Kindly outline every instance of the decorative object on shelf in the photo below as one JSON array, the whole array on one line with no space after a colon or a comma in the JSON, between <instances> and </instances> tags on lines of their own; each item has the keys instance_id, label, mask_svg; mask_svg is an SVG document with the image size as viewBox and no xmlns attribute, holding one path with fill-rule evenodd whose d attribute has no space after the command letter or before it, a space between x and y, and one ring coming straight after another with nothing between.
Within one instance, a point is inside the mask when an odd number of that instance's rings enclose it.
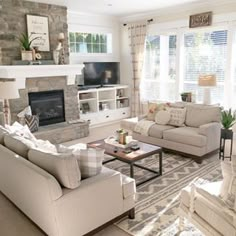
<instances>
[{"instance_id":1,"label":"decorative object on shelf","mask_svg":"<svg viewBox=\"0 0 236 236\"><path fill-rule=\"evenodd\" d=\"M181 96L182 101L187 102L192 102L192 93L190 92L184 92L180 94Z\"/></svg>"},{"instance_id":2,"label":"decorative object on shelf","mask_svg":"<svg viewBox=\"0 0 236 236\"><path fill-rule=\"evenodd\" d=\"M221 113L221 122L223 126L223 127L221 130L220 146L219 159L225 160L223 159L226 158L230 158L230 162L231 160L232 151L233 145L233 130L231 129L234 124L235 124L236 120L236 115L234 111L233 113L231 109L228 110L223 110ZM230 142L230 152L228 157L225 156L225 144L226 140L229 140Z\"/></svg>"},{"instance_id":3,"label":"decorative object on shelf","mask_svg":"<svg viewBox=\"0 0 236 236\"><path fill-rule=\"evenodd\" d=\"M82 103L81 106L82 106L82 110L83 114L87 113L91 110L90 109L89 103Z\"/></svg>"},{"instance_id":4,"label":"decorative object on shelf","mask_svg":"<svg viewBox=\"0 0 236 236\"><path fill-rule=\"evenodd\" d=\"M206 26L210 26L212 23L212 12L204 12L206 13L194 14L196 15L191 15L189 21L189 28L193 28Z\"/></svg>"},{"instance_id":5,"label":"decorative object on shelf","mask_svg":"<svg viewBox=\"0 0 236 236\"><path fill-rule=\"evenodd\" d=\"M0 82L0 98L3 99L4 99L3 104L4 122L5 124L10 125L11 123L11 116L9 103L9 99L12 99L19 98L19 95L18 90L16 84L17 83L13 80L9 81Z\"/></svg>"},{"instance_id":6,"label":"decorative object on shelf","mask_svg":"<svg viewBox=\"0 0 236 236\"><path fill-rule=\"evenodd\" d=\"M216 86L216 76L214 75L201 75L199 76L198 85L205 88L204 89L203 104L209 105L210 103L211 105L211 95L210 90L211 88Z\"/></svg>"},{"instance_id":7,"label":"decorative object on shelf","mask_svg":"<svg viewBox=\"0 0 236 236\"><path fill-rule=\"evenodd\" d=\"M46 16L26 15L28 37L30 37L34 40L32 44L32 47L38 47L38 50L43 51L50 51L49 36L49 34L48 17Z\"/></svg>"},{"instance_id":8,"label":"decorative object on shelf","mask_svg":"<svg viewBox=\"0 0 236 236\"><path fill-rule=\"evenodd\" d=\"M38 38L32 38L29 36L23 33L22 33L20 37L18 39L20 43L21 51L21 56L22 60L27 61L32 61L33 59L33 54L32 43Z\"/></svg>"}]
</instances>

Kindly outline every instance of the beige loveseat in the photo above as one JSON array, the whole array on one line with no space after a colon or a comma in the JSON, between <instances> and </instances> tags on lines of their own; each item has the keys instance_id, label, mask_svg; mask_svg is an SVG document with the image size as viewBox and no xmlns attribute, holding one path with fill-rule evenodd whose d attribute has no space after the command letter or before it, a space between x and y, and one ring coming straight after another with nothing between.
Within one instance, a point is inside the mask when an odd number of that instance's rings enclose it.
<instances>
[{"instance_id":1,"label":"beige loveseat","mask_svg":"<svg viewBox=\"0 0 236 236\"><path fill-rule=\"evenodd\" d=\"M101 173L95 176L82 180L78 188L72 189L62 187L54 176L28 160L29 155L35 155L36 151L30 148L18 140L13 141L6 135L0 133L0 191L8 198L23 212L47 234L51 236L77 236L84 235L90 232L124 213L130 214L134 218L135 192L135 182L132 178L127 177L116 171L103 167Z\"/></svg>"},{"instance_id":2,"label":"beige loveseat","mask_svg":"<svg viewBox=\"0 0 236 236\"><path fill-rule=\"evenodd\" d=\"M196 158L197 161L201 161L199 157L201 157L218 149L220 140L220 131L221 127L220 120L221 116L220 112L220 108L217 106L211 106L195 104L181 103L176 104L171 104L172 107L180 108L186 109L185 120L183 126L178 127L171 125L166 125L154 124L149 128L147 136L134 131L138 122L140 122L140 118L133 118L125 119L121 121L121 128L127 129L132 131L132 135L134 139L145 142L160 146L164 148L177 151L185 154L189 154Z\"/></svg>"}]
</instances>

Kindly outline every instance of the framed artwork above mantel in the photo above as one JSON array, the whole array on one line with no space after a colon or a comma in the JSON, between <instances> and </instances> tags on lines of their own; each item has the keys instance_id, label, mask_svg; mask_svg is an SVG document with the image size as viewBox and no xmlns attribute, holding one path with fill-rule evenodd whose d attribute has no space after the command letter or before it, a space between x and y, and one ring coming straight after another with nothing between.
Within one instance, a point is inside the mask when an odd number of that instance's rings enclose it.
<instances>
[{"instance_id":1,"label":"framed artwork above mantel","mask_svg":"<svg viewBox=\"0 0 236 236\"><path fill-rule=\"evenodd\" d=\"M50 51L49 34L49 30L48 17L46 16L30 15L26 15L27 29L28 36L30 37L30 41L31 39L38 38L34 40L31 45L33 47L37 47L39 51L46 52Z\"/></svg>"}]
</instances>

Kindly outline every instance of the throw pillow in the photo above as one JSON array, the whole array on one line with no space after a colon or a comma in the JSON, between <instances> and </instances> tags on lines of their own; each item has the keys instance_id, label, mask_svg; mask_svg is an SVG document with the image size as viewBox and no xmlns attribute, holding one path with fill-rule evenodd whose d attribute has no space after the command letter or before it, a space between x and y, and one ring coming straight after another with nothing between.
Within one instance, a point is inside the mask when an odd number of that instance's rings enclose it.
<instances>
[{"instance_id":1,"label":"throw pillow","mask_svg":"<svg viewBox=\"0 0 236 236\"><path fill-rule=\"evenodd\" d=\"M77 155L78 162L80 169L82 178L88 178L96 175L100 173L102 169L102 164L104 157L104 149L96 148L87 148L89 149L84 149L80 150L73 154L79 153L79 155Z\"/></svg>"},{"instance_id":2,"label":"throw pillow","mask_svg":"<svg viewBox=\"0 0 236 236\"><path fill-rule=\"evenodd\" d=\"M170 119L168 123L169 125L176 126L184 126L185 119L186 115L186 108L169 108L168 111L170 114Z\"/></svg>"},{"instance_id":3,"label":"throw pillow","mask_svg":"<svg viewBox=\"0 0 236 236\"><path fill-rule=\"evenodd\" d=\"M72 154L68 154L48 153L37 150L30 150L29 153L29 161L30 161L36 165L43 169L55 177L59 183L63 186L67 188L73 189L78 187L80 185L81 175L77 160Z\"/></svg>"},{"instance_id":4,"label":"throw pillow","mask_svg":"<svg viewBox=\"0 0 236 236\"><path fill-rule=\"evenodd\" d=\"M163 110L167 110L165 109L169 106L165 103L160 103L160 104L152 102L148 102L148 109L147 120L151 121L155 121L155 116L157 112Z\"/></svg>"},{"instance_id":5,"label":"throw pillow","mask_svg":"<svg viewBox=\"0 0 236 236\"><path fill-rule=\"evenodd\" d=\"M162 111L157 112L155 118L155 122L158 124L162 125L166 125L170 120L171 116L169 111L162 110Z\"/></svg>"},{"instance_id":6,"label":"throw pillow","mask_svg":"<svg viewBox=\"0 0 236 236\"><path fill-rule=\"evenodd\" d=\"M51 153L57 153L57 149L55 145L51 143L47 140L45 140L37 139L33 141L37 149L44 152Z\"/></svg>"},{"instance_id":7,"label":"throw pillow","mask_svg":"<svg viewBox=\"0 0 236 236\"><path fill-rule=\"evenodd\" d=\"M28 151L33 148L35 148L35 144L31 141L23 137L14 134L4 135L4 143L6 147L17 154L26 159L28 159Z\"/></svg>"},{"instance_id":8,"label":"throw pillow","mask_svg":"<svg viewBox=\"0 0 236 236\"><path fill-rule=\"evenodd\" d=\"M29 116L31 115L25 115L25 122L26 124L29 128L31 132L35 132L38 131L39 125L39 117L35 115Z\"/></svg>"}]
</instances>

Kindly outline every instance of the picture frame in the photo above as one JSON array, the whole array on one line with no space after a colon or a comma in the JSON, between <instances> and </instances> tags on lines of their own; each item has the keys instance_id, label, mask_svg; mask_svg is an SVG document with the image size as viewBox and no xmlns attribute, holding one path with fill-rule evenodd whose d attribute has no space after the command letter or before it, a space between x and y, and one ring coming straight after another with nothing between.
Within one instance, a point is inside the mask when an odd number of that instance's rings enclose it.
<instances>
[{"instance_id":1,"label":"picture frame","mask_svg":"<svg viewBox=\"0 0 236 236\"><path fill-rule=\"evenodd\" d=\"M31 15L27 14L26 16L27 28L27 33L29 38L30 36L30 40L35 39L32 43L31 46L33 47L37 47L39 51L46 52L50 51L49 34L49 30L48 17L46 16Z\"/></svg>"},{"instance_id":2,"label":"picture frame","mask_svg":"<svg viewBox=\"0 0 236 236\"><path fill-rule=\"evenodd\" d=\"M194 14L196 15L191 15L189 21L189 28L194 28L199 27L210 26L212 23L212 12L204 12L206 13Z\"/></svg>"}]
</instances>

